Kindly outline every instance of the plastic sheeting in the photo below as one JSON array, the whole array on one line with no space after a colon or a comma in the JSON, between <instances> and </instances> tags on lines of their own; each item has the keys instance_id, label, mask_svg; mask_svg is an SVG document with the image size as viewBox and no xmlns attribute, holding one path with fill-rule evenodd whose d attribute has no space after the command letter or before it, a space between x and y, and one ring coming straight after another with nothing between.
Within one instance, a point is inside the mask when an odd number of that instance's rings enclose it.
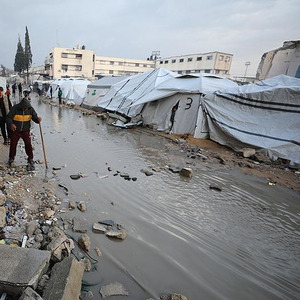
<instances>
[{"instance_id":1,"label":"plastic sheeting","mask_svg":"<svg viewBox=\"0 0 300 300\"><path fill-rule=\"evenodd\" d=\"M207 95L202 100L202 114L206 119L206 124L210 139L227 146L237 149L248 146L260 149L266 149L271 159L282 158L290 160L295 163L300 163L300 80L289 76L281 75L276 77L253 84ZM199 137L197 132L194 137ZM198 123L202 117L198 118Z\"/></svg>"}]
</instances>

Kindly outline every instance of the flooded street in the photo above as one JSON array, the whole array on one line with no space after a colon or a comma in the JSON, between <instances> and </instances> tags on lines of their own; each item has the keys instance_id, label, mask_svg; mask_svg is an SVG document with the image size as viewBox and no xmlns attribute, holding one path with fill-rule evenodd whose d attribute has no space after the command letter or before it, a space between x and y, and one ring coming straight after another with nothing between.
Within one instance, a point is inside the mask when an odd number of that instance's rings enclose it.
<instances>
[{"instance_id":1,"label":"flooded street","mask_svg":"<svg viewBox=\"0 0 300 300\"><path fill-rule=\"evenodd\" d=\"M92 241L90 255L99 261L97 270L85 274L84 279L92 283L101 283L91 287L95 299L100 299L99 289L101 285L116 281L122 283L129 291L129 297L111 297L110 299L146 299L150 297L158 299L160 294L171 292L184 294L189 300L206 299L300 299L300 197L298 193L278 185L268 186L267 181L243 175L237 170L230 170L225 167L187 158L186 153L181 152L179 146L166 139L131 130L123 130L110 126L94 116L83 116L81 112L62 107L55 107L33 99L32 104L42 119L49 168L65 166L57 174L58 180L69 188L71 201L87 201L87 213L69 212L62 216L71 219L76 215L87 219L89 226L88 234ZM120 242L92 232L92 223L108 219L123 224L128 238ZM146 176L139 170L170 165L186 166L186 162L193 164L194 176L189 180L167 170L155 172L153 176ZM119 176L113 176L117 170L138 178L135 182L125 180ZM72 180L70 174L87 173L90 177ZM43 159L42 149L39 144L35 150L35 158ZM208 189L211 183L223 187L221 192ZM103 254L100 258L95 255L94 247L99 248ZM38 136L38 126L33 129ZM70 231L74 237L79 236ZM108 174L108 178L100 178Z\"/></svg>"}]
</instances>

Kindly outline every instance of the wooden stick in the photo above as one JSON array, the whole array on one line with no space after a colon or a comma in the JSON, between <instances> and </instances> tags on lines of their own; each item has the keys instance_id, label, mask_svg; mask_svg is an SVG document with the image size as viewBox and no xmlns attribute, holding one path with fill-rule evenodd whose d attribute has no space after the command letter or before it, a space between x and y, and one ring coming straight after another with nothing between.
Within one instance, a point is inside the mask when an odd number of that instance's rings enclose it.
<instances>
[{"instance_id":1,"label":"wooden stick","mask_svg":"<svg viewBox=\"0 0 300 300\"><path fill-rule=\"evenodd\" d=\"M41 125L41 122L39 122L40 133L41 137L42 144L44 157L45 165L46 169L48 169L48 165L46 155L45 145L44 144L43 133Z\"/></svg>"}]
</instances>

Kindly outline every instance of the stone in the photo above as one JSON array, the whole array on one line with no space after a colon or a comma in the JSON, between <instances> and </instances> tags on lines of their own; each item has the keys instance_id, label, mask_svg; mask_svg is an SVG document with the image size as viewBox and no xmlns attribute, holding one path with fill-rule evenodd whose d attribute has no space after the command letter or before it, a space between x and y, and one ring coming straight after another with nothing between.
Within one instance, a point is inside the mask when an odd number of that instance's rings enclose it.
<instances>
[{"instance_id":1,"label":"stone","mask_svg":"<svg viewBox=\"0 0 300 300\"><path fill-rule=\"evenodd\" d=\"M4 228L6 225L6 208L4 207L0 207L0 228Z\"/></svg>"},{"instance_id":2,"label":"stone","mask_svg":"<svg viewBox=\"0 0 300 300\"><path fill-rule=\"evenodd\" d=\"M67 257L61 262L54 265L51 272L51 276L49 280L43 293L43 300L74 300L79 299L80 295L81 287L81 282L84 272L84 265L82 262L78 262L72 257Z\"/></svg>"},{"instance_id":3,"label":"stone","mask_svg":"<svg viewBox=\"0 0 300 300\"><path fill-rule=\"evenodd\" d=\"M87 224L86 220L79 217L74 217L73 220L73 230L74 232L85 233L87 232Z\"/></svg>"},{"instance_id":4,"label":"stone","mask_svg":"<svg viewBox=\"0 0 300 300\"><path fill-rule=\"evenodd\" d=\"M80 201L77 206L78 208L81 212L85 212L86 210L86 203L84 201Z\"/></svg>"},{"instance_id":5,"label":"stone","mask_svg":"<svg viewBox=\"0 0 300 300\"><path fill-rule=\"evenodd\" d=\"M106 236L113 238L115 238L123 240L126 238L127 234L125 230L121 230L117 231L108 231L106 234Z\"/></svg>"},{"instance_id":6,"label":"stone","mask_svg":"<svg viewBox=\"0 0 300 300\"><path fill-rule=\"evenodd\" d=\"M94 296L92 292L93 291L87 291L89 292L85 292L83 296L83 299L92 299Z\"/></svg>"},{"instance_id":7,"label":"stone","mask_svg":"<svg viewBox=\"0 0 300 300\"><path fill-rule=\"evenodd\" d=\"M161 172L161 168L157 167L153 167L152 170L156 172Z\"/></svg>"},{"instance_id":8,"label":"stone","mask_svg":"<svg viewBox=\"0 0 300 300\"><path fill-rule=\"evenodd\" d=\"M121 283L115 282L103 286L101 287L100 292L103 298L109 297L112 296L129 296L129 292L128 291Z\"/></svg>"},{"instance_id":9,"label":"stone","mask_svg":"<svg viewBox=\"0 0 300 300\"><path fill-rule=\"evenodd\" d=\"M73 201L69 201L69 202L68 206L69 210L74 210L75 208L75 202Z\"/></svg>"},{"instance_id":10,"label":"stone","mask_svg":"<svg viewBox=\"0 0 300 300\"><path fill-rule=\"evenodd\" d=\"M79 175L83 178L89 177L89 174L85 173L79 173Z\"/></svg>"},{"instance_id":11,"label":"stone","mask_svg":"<svg viewBox=\"0 0 300 300\"><path fill-rule=\"evenodd\" d=\"M98 247L95 247L94 249L98 257L99 255L99 257L102 256L102 253Z\"/></svg>"},{"instance_id":12,"label":"stone","mask_svg":"<svg viewBox=\"0 0 300 300\"><path fill-rule=\"evenodd\" d=\"M42 234L39 234L35 235L35 240L37 243L41 243L43 240L43 235Z\"/></svg>"},{"instance_id":13,"label":"stone","mask_svg":"<svg viewBox=\"0 0 300 300\"><path fill-rule=\"evenodd\" d=\"M53 217L55 213L55 211L50 209L48 209L44 211L43 210L42 214L45 219L49 219Z\"/></svg>"},{"instance_id":14,"label":"stone","mask_svg":"<svg viewBox=\"0 0 300 300\"><path fill-rule=\"evenodd\" d=\"M173 173L180 173L180 168L176 166L169 166L169 170Z\"/></svg>"},{"instance_id":15,"label":"stone","mask_svg":"<svg viewBox=\"0 0 300 300\"><path fill-rule=\"evenodd\" d=\"M106 228L100 224L98 223L94 223L93 226L93 231L96 233L104 233L106 232Z\"/></svg>"},{"instance_id":16,"label":"stone","mask_svg":"<svg viewBox=\"0 0 300 300\"><path fill-rule=\"evenodd\" d=\"M32 236L37 228L38 228L39 224L38 220L34 220L34 221L29 222L26 228L26 233L30 236Z\"/></svg>"},{"instance_id":17,"label":"stone","mask_svg":"<svg viewBox=\"0 0 300 300\"><path fill-rule=\"evenodd\" d=\"M243 148L239 150L238 153L244 157L247 158L253 155L255 155L256 152L255 149L249 148Z\"/></svg>"},{"instance_id":18,"label":"stone","mask_svg":"<svg viewBox=\"0 0 300 300\"><path fill-rule=\"evenodd\" d=\"M85 266L85 272L90 272L92 268L91 261L87 258L85 258L81 260L84 264Z\"/></svg>"},{"instance_id":19,"label":"stone","mask_svg":"<svg viewBox=\"0 0 300 300\"><path fill-rule=\"evenodd\" d=\"M20 298L17 300L43 300L42 297L31 288L29 287L27 287L24 291Z\"/></svg>"},{"instance_id":20,"label":"stone","mask_svg":"<svg viewBox=\"0 0 300 300\"><path fill-rule=\"evenodd\" d=\"M48 280L49 280L49 276L46 274L42 276L38 283L38 287L37 288L38 290L42 290L44 289L46 285Z\"/></svg>"},{"instance_id":21,"label":"stone","mask_svg":"<svg viewBox=\"0 0 300 300\"><path fill-rule=\"evenodd\" d=\"M172 293L174 294L166 295L161 295L160 298L162 300L187 300L187 297L183 296L185 295L180 294Z\"/></svg>"},{"instance_id":22,"label":"stone","mask_svg":"<svg viewBox=\"0 0 300 300\"><path fill-rule=\"evenodd\" d=\"M78 238L78 242L79 246L83 248L84 250L89 251L91 246L91 244L90 239L88 235L85 234L83 235Z\"/></svg>"},{"instance_id":23,"label":"stone","mask_svg":"<svg viewBox=\"0 0 300 300\"><path fill-rule=\"evenodd\" d=\"M124 178L129 178L130 177L128 173L120 173L120 176Z\"/></svg>"},{"instance_id":24,"label":"stone","mask_svg":"<svg viewBox=\"0 0 300 300\"><path fill-rule=\"evenodd\" d=\"M180 171L180 175L184 176L185 177L191 178L193 176L193 172L191 168L184 167L186 168L182 168Z\"/></svg>"},{"instance_id":25,"label":"stone","mask_svg":"<svg viewBox=\"0 0 300 300\"><path fill-rule=\"evenodd\" d=\"M6 197L2 191L1 189L0 192L0 207L2 204L3 206L6 200Z\"/></svg>"},{"instance_id":26,"label":"stone","mask_svg":"<svg viewBox=\"0 0 300 300\"><path fill-rule=\"evenodd\" d=\"M0 294L5 291L5 292L19 296L22 294L23 290L29 287L36 289L39 280L41 276L45 273L48 268L49 263L51 254L49 251L44 251L33 249L24 248L5 245L0 245L0 255L1 259L0 262L1 266L0 279Z\"/></svg>"}]
</instances>

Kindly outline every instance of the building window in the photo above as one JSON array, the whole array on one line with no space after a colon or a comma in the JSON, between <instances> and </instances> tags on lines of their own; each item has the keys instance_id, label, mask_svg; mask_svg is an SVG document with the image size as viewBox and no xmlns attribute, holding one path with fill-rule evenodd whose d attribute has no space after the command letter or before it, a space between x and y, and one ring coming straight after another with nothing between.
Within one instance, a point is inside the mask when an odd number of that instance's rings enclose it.
<instances>
[{"instance_id":1,"label":"building window","mask_svg":"<svg viewBox=\"0 0 300 300\"><path fill-rule=\"evenodd\" d=\"M114 65L114 61L110 61L110 65Z\"/></svg>"},{"instance_id":2,"label":"building window","mask_svg":"<svg viewBox=\"0 0 300 300\"><path fill-rule=\"evenodd\" d=\"M63 71L67 71L68 69L68 65L63 64L61 67L61 68Z\"/></svg>"},{"instance_id":3,"label":"building window","mask_svg":"<svg viewBox=\"0 0 300 300\"><path fill-rule=\"evenodd\" d=\"M188 74L192 72L190 70L186 70L186 74Z\"/></svg>"},{"instance_id":4,"label":"building window","mask_svg":"<svg viewBox=\"0 0 300 300\"><path fill-rule=\"evenodd\" d=\"M182 74L182 71L178 71L178 74Z\"/></svg>"},{"instance_id":5,"label":"building window","mask_svg":"<svg viewBox=\"0 0 300 300\"><path fill-rule=\"evenodd\" d=\"M168 60L165 60L164 63L167 64L168 64Z\"/></svg>"},{"instance_id":6,"label":"building window","mask_svg":"<svg viewBox=\"0 0 300 300\"><path fill-rule=\"evenodd\" d=\"M113 70L109 70L109 74L114 74L114 71Z\"/></svg>"},{"instance_id":7,"label":"building window","mask_svg":"<svg viewBox=\"0 0 300 300\"><path fill-rule=\"evenodd\" d=\"M135 63L135 67L139 67L139 63Z\"/></svg>"},{"instance_id":8,"label":"building window","mask_svg":"<svg viewBox=\"0 0 300 300\"><path fill-rule=\"evenodd\" d=\"M224 56L222 55L219 56L219 61L223 61L224 60Z\"/></svg>"},{"instance_id":9,"label":"building window","mask_svg":"<svg viewBox=\"0 0 300 300\"><path fill-rule=\"evenodd\" d=\"M220 70L215 70L215 74L219 74L220 72Z\"/></svg>"},{"instance_id":10,"label":"building window","mask_svg":"<svg viewBox=\"0 0 300 300\"><path fill-rule=\"evenodd\" d=\"M163 64L163 61L160 61L160 64Z\"/></svg>"},{"instance_id":11,"label":"building window","mask_svg":"<svg viewBox=\"0 0 300 300\"><path fill-rule=\"evenodd\" d=\"M212 60L213 56L211 55L209 56L207 56L207 60Z\"/></svg>"},{"instance_id":12,"label":"building window","mask_svg":"<svg viewBox=\"0 0 300 300\"><path fill-rule=\"evenodd\" d=\"M193 72L198 73L202 72L200 71L202 70L196 70Z\"/></svg>"},{"instance_id":13,"label":"building window","mask_svg":"<svg viewBox=\"0 0 300 300\"><path fill-rule=\"evenodd\" d=\"M197 61L201 61L202 59L202 57L197 57Z\"/></svg>"},{"instance_id":14,"label":"building window","mask_svg":"<svg viewBox=\"0 0 300 300\"><path fill-rule=\"evenodd\" d=\"M207 69L203 71L205 72L203 73L210 73L212 71L208 69Z\"/></svg>"},{"instance_id":15,"label":"building window","mask_svg":"<svg viewBox=\"0 0 300 300\"><path fill-rule=\"evenodd\" d=\"M76 58L78 59L82 59L82 54L75 54Z\"/></svg>"},{"instance_id":16,"label":"building window","mask_svg":"<svg viewBox=\"0 0 300 300\"><path fill-rule=\"evenodd\" d=\"M180 59L179 61L180 63L184 62L184 59Z\"/></svg>"},{"instance_id":17,"label":"building window","mask_svg":"<svg viewBox=\"0 0 300 300\"><path fill-rule=\"evenodd\" d=\"M144 65L142 66L146 68L148 66L146 64L142 64Z\"/></svg>"},{"instance_id":18,"label":"building window","mask_svg":"<svg viewBox=\"0 0 300 300\"><path fill-rule=\"evenodd\" d=\"M228 56L226 56L225 61L228 62L230 61L230 57Z\"/></svg>"},{"instance_id":19,"label":"building window","mask_svg":"<svg viewBox=\"0 0 300 300\"><path fill-rule=\"evenodd\" d=\"M192 58L188 58L188 62L191 62L193 59Z\"/></svg>"},{"instance_id":20,"label":"building window","mask_svg":"<svg viewBox=\"0 0 300 300\"><path fill-rule=\"evenodd\" d=\"M173 58L172 63L176 63L176 59L174 59Z\"/></svg>"},{"instance_id":21,"label":"building window","mask_svg":"<svg viewBox=\"0 0 300 300\"><path fill-rule=\"evenodd\" d=\"M75 65L75 70L78 71L82 71L82 66L81 65L77 65L76 67Z\"/></svg>"},{"instance_id":22,"label":"building window","mask_svg":"<svg viewBox=\"0 0 300 300\"><path fill-rule=\"evenodd\" d=\"M61 53L61 57L64 58L68 58L68 54L66 53Z\"/></svg>"}]
</instances>

